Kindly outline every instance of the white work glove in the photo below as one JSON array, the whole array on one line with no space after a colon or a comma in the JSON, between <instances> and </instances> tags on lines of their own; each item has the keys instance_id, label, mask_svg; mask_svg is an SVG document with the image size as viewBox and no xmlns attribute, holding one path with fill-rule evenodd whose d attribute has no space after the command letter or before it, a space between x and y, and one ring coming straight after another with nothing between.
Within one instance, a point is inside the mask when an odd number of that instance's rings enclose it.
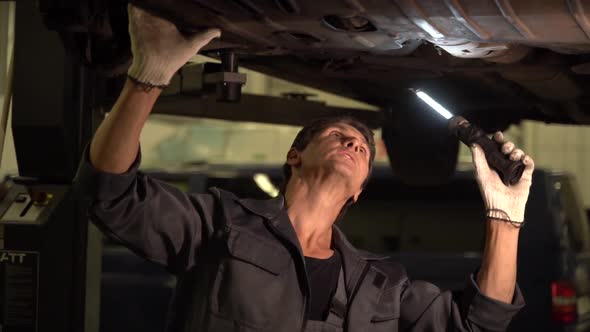
<instances>
[{"instance_id":1,"label":"white work glove","mask_svg":"<svg viewBox=\"0 0 590 332\"><path fill-rule=\"evenodd\" d=\"M504 142L504 138L502 132L498 132L493 136L493 140L502 144L501 152L514 161L522 160L525 166L525 169L520 180L514 185L506 186L502 181L496 171L490 168L488 164L484 153L480 146L474 143L471 148L476 178L483 198L486 210L486 216L492 219L503 220L509 222L516 227L523 226L525 208L532 180L532 175L534 168L534 162L532 158L524 153L521 149L516 149L513 142Z\"/></svg>"},{"instance_id":2,"label":"white work glove","mask_svg":"<svg viewBox=\"0 0 590 332\"><path fill-rule=\"evenodd\" d=\"M128 6L129 28L133 57L133 62L128 71L129 78L145 85L162 88L168 85L173 75L194 55L214 38L219 37L221 33L219 29L210 29L188 36L183 35L172 22L153 15L142 9L130 4Z\"/></svg>"}]
</instances>

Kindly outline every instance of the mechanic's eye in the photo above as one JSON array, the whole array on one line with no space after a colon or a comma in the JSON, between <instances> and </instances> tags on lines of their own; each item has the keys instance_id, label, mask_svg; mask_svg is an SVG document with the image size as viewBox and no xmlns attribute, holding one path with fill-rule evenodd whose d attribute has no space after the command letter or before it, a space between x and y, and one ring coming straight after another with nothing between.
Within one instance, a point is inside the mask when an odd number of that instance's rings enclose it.
<instances>
[{"instance_id":1,"label":"mechanic's eye","mask_svg":"<svg viewBox=\"0 0 590 332\"><path fill-rule=\"evenodd\" d=\"M365 154L366 152L365 148L360 148L361 153Z\"/></svg>"},{"instance_id":2,"label":"mechanic's eye","mask_svg":"<svg viewBox=\"0 0 590 332\"><path fill-rule=\"evenodd\" d=\"M333 131L329 134L337 137L340 137L341 135L341 133L337 131Z\"/></svg>"}]
</instances>

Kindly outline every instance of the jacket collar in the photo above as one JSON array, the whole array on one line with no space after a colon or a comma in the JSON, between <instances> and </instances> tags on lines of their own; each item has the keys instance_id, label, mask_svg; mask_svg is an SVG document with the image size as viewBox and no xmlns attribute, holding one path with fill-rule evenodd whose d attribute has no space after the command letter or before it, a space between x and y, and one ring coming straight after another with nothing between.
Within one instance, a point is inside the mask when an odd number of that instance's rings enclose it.
<instances>
[{"instance_id":1,"label":"jacket collar","mask_svg":"<svg viewBox=\"0 0 590 332\"><path fill-rule=\"evenodd\" d=\"M333 237L336 247L342 251L348 251L351 255L356 256L364 260L381 260L389 258L389 256L378 254L373 253L355 248L348 240L344 234L337 225L333 225Z\"/></svg>"},{"instance_id":2,"label":"jacket collar","mask_svg":"<svg viewBox=\"0 0 590 332\"><path fill-rule=\"evenodd\" d=\"M240 199L236 197L235 200L242 206L249 211L266 219L273 220L284 207L285 203L283 194L276 197L266 200L246 199Z\"/></svg>"},{"instance_id":3,"label":"jacket collar","mask_svg":"<svg viewBox=\"0 0 590 332\"><path fill-rule=\"evenodd\" d=\"M281 213L286 211L285 199L282 194L274 198L266 200L244 199L235 198L238 203L249 211L270 221L278 230L282 231L291 242L299 248L299 243L287 213ZM357 249L350 243L338 226L333 225L333 238L336 248L340 250L345 257L357 258L365 261L372 260L378 260L387 259L389 256L380 255Z\"/></svg>"}]
</instances>

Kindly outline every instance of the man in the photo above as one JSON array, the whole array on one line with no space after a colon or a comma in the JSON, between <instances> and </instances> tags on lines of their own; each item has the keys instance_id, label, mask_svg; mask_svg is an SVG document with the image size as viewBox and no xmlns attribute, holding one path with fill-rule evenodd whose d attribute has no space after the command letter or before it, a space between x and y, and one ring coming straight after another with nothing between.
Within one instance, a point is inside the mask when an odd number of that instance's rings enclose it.
<instances>
[{"instance_id":1,"label":"man","mask_svg":"<svg viewBox=\"0 0 590 332\"><path fill-rule=\"evenodd\" d=\"M266 201L239 199L229 192L214 188L205 194L187 194L138 172L140 132L162 88L186 61L220 32L212 29L188 38L180 34L174 25L137 8L129 6L130 30L134 59L124 88L112 111L97 130L78 172L77 184L92 196L93 202L89 210L90 217L104 232L147 259L163 265L179 277L170 327L172 331L504 331L511 319L525 303L515 283L517 243L534 166L532 159L508 142L503 144L502 151L513 160L521 159L527 167L522 178L515 186L505 187L495 172L489 169L480 147L472 147L477 180L486 206L487 235L481 268L468 279L463 298L457 299L426 282L410 282L403 268L378 256L355 249L334 224L347 206L357 200L369 175L375 153L372 133L358 121L348 118L320 121L302 129L288 153L285 168L287 181L282 194L278 198ZM493 137L502 144L502 134Z\"/></svg>"}]
</instances>

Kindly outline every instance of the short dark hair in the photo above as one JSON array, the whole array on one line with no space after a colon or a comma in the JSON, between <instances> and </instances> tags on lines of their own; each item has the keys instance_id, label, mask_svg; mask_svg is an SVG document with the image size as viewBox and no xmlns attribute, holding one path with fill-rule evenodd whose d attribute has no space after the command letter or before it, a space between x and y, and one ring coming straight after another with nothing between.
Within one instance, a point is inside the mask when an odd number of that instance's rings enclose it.
<instances>
[{"instance_id":1,"label":"short dark hair","mask_svg":"<svg viewBox=\"0 0 590 332\"><path fill-rule=\"evenodd\" d=\"M368 175L362 185L362 189L365 187L369 179L376 153L374 134L366 125L356 118L347 115L327 118L322 118L314 121L303 127L296 136L292 144L291 148L295 148L299 151L303 151L307 146L317 135L330 126L341 123L349 125L358 130L363 136L369 145L370 150L369 169ZM292 175L292 171L291 167L287 162L283 166L283 182L281 186L281 191L285 193L287 185Z\"/></svg>"}]
</instances>

